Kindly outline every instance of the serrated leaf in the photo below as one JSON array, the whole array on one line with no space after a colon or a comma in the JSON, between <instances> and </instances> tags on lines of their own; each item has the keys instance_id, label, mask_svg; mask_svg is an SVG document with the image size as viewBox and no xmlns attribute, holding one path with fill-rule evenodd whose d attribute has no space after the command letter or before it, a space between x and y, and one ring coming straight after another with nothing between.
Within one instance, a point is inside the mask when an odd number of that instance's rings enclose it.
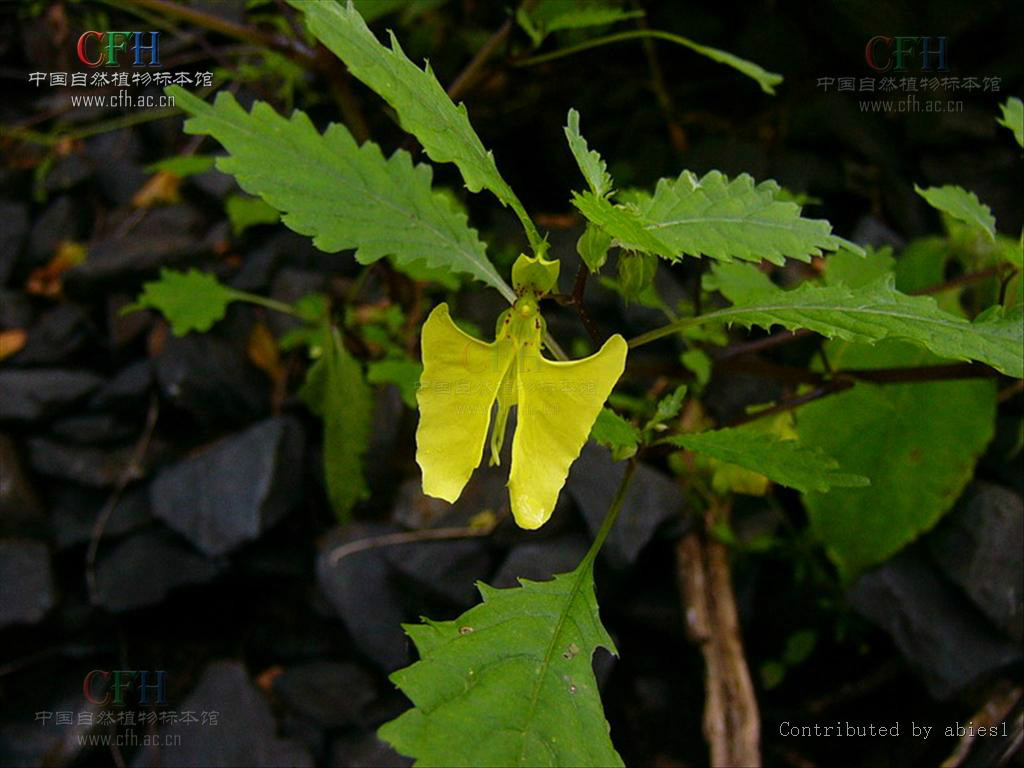
<instances>
[{"instance_id":1,"label":"serrated leaf","mask_svg":"<svg viewBox=\"0 0 1024 768\"><path fill-rule=\"evenodd\" d=\"M564 130L570 149L579 167L593 194L599 197L607 196L612 191L612 180L607 170L606 164L597 151L589 149L588 144L579 132L579 113L574 109L570 109L568 113L567 124Z\"/></svg>"},{"instance_id":2,"label":"serrated leaf","mask_svg":"<svg viewBox=\"0 0 1024 768\"><path fill-rule=\"evenodd\" d=\"M662 423L676 417L680 412L688 390L688 386L684 384L676 387L674 391L660 399L656 407L655 413L647 427L648 429L655 424Z\"/></svg>"},{"instance_id":3,"label":"serrated leaf","mask_svg":"<svg viewBox=\"0 0 1024 768\"><path fill-rule=\"evenodd\" d=\"M303 12L309 32L345 63L351 74L377 93L395 110L402 128L416 137L429 157L438 163L451 162L458 167L469 190L475 193L486 187L504 204L511 206L525 223L529 219L518 199L499 173L492 154L486 150L471 125L464 104L453 104L428 65L422 70L406 57L394 35L390 34L391 49L381 44L352 5L345 7L332 0L309 3L290 0L294 6Z\"/></svg>"},{"instance_id":4,"label":"serrated leaf","mask_svg":"<svg viewBox=\"0 0 1024 768\"><path fill-rule=\"evenodd\" d=\"M560 30L609 25L620 21L644 16L643 10L631 11L622 8L623 3L612 0L590 0L586 2L566 2L566 0L541 0L527 9L526 3L517 10L516 18L520 25L531 38L534 46L539 46L547 35Z\"/></svg>"},{"instance_id":5,"label":"serrated leaf","mask_svg":"<svg viewBox=\"0 0 1024 768\"><path fill-rule=\"evenodd\" d=\"M183 272L162 268L159 280L145 283L135 303L125 308L123 312L145 309L159 310L169 322L173 335L182 336L191 331L206 332L223 317L230 302L246 298L244 294L222 285L215 276L193 269Z\"/></svg>"},{"instance_id":6,"label":"serrated leaf","mask_svg":"<svg viewBox=\"0 0 1024 768\"><path fill-rule=\"evenodd\" d=\"M991 241L995 240L995 219L988 206L982 204L973 192L969 192L958 186L950 185L923 189L915 185L914 190L933 207L964 223L983 231Z\"/></svg>"},{"instance_id":7,"label":"serrated leaf","mask_svg":"<svg viewBox=\"0 0 1024 768\"><path fill-rule=\"evenodd\" d=\"M888 339L904 340L925 348L942 357L983 362L1010 376L1024 378L1024 308L1018 306L1004 312L996 312L972 322L939 309L934 299L926 296L910 296L896 291L891 274L855 290L844 285L824 286L806 283L789 292L766 282L759 291L751 288L752 282L740 276L742 270L755 271L755 267L739 264L718 264L713 267L724 295L735 302L733 306L681 321L675 325L682 326L699 322L718 321L770 329L776 324L791 330L806 328L825 336L854 342L873 343ZM743 286L739 293L730 293L730 286Z\"/></svg>"},{"instance_id":8,"label":"serrated leaf","mask_svg":"<svg viewBox=\"0 0 1024 768\"><path fill-rule=\"evenodd\" d=\"M794 440L783 440L774 435L748 428L739 427L668 437L666 442L763 475L778 484L804 491L826 491L832 487L852 487L869 485L867 477L837 471L840 464L820 449Z\"/></svg>"},{"instance_id":9,"label":"serrated leaf","mask_svg":"<svg viewBox=\"0 0 1024 768\"><path fill-rule=\"evenodd\" d=\"M653 196L637 206L617 206L598 200L590 193L577 194L572 201L589 220L602 227L624 247L656 254L670 261L677 261L683 254L697 257L706 256L719 260L769 261L781 265L787 257L807 262L824 251L854 246L831 234L831 227L826 220L802 218L798 204L776 198L780 188L773 180L756 184L750 176L743 174L731 181L717 170L699 178L685 170L678 178L660 180Z\"/></svg>"},{"instance_id":10,"label":"serrated leaf","mask_svg":"<svg viewBox=\"0 0 1024 768\"><path fill-rule=\"evenodd\" d=\"M423 623L404 627L420 652L421 660L393 674L390 679L409 697L415 707L380 728L378 735L401 753L415 759L416 765L471 766L620 766L624 764L612 745L592 667L592 657L598 646L615 653L614 645L600 621L593 583L593 557L589 554L575 570L541 583L520 579L521 586L501 590L479 584L483 601L453 621Z\"/></svg>"},{"instance_id":11,"label":"serrated leaf","mask_svg":"<svg viewBox=\"0 0 1024 768\"><path fill-rule=\"evenodd\" d=\"M298 110L287 120L265 103L256 102L248 114L229 93L221 92L211 106L178 87L166 90L175 97L177 106L194 116L185 124L187 133L213 135L231 154L216 161L218 169L235 175L243 190L259 196L283 214L282 222L294 231L313 237L314 245L328 253L355 248L357 261L367 264L389 255L399 267L417 264L467 274L499 290L512 301L515 294L492 266L475 230L469 228L465 215L453 210L443 196L431 190L431 167L413 164L408 153L399 150L386 160L377 145L367 141L359 147L345 127L334 123L321 136L306 115Z\"/></svg>"},{"instance_id":12,"label":"serrated leaf","mask_svg":"<svg viewBox=\"0 0 1024 768\"><path fill-rule=\"evenodd\" d=\"M861 381L849 391L802 406L796 422L801 440L820 447L839 461L845 470L869 476L872 486L860 489L833 489L827 493L809 492L804 498L812 530L847 579L886 559L932 526L949 510L973 475L975 462L993 435L997 388L992 380L959 381L877 385ZM827 354L834 369L925 365L937 361L930 354L907 345L887 342L874 348L834 342L827 345Z\"/></svg>"},{"instance_id":13,"label":"serrated leaf","mask_svg":"<svg viewBox=\"0 0 1024 768\"><path fill-rule=\"evenodd\" d=\"M328 328L325 332L326 343L321 357L309 370L299 396L313 412L322 418L324 426L323 443L324 474L329 500L339 520L345 521L354 505L369 494L363 472L362 458L368 445L373 402L371 390L365 382L359 362L347 352L337 332Z\"/></svg>"},{"instance_id":14,"label":"serrated leaf","mask_svg":"<svg viewBox=\"0 0 1024 768\"><path fill-rule=\"evenodd\" d=\"M1017 142L1022 147L1024 147L1024 102L1019 98L1015 97L1011 97L1004 104L1000 105L1002 116L997 118L996 122L1012 131Z\"/></svg>"},{"instance_id":15,"label":"serrated leaf","mask_svg":"<svg viewBox=\"0 0 1024 768\"><path fill-rule=\"evenodd\" d=\"M603 407L590 431L590 438L600 445L607 447L611 450L613 460L618 461L627 459L636 454L638 445L642 438L640 431L631 423L613 411Z\"/></svg>"}]
</instances>

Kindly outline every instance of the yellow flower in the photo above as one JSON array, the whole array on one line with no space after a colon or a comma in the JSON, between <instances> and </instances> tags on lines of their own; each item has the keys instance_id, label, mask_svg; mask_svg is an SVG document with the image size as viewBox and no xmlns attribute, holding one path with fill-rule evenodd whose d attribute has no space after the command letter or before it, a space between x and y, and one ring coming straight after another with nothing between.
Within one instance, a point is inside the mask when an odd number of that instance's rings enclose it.
<instances>
[{"instance_id":1,"label":"yellow flower","mask_svg":"<svg viewBox=\"0 0 1024 768\"><path fill-rule=\"evenodd\" d=\"M619 334L610 338L597 353L580 361L550 362L541 355L541 341L545 326L534 290L528 288L499 319L495 342L485 343L461 331L452 321L446 303L435 308L422 328L423 371L417 396L420 418L417 433L417 461L422 470L424 494L454 502L481 461L494 403L498 402L491 440L491 464L498 464L510 407L517 406L517 423L513 439L509 488L512 513L521 528L536 529L549 519L572 462L577 458L604 403L624 369L628 344Z\"/></svg>"}]
</instances>

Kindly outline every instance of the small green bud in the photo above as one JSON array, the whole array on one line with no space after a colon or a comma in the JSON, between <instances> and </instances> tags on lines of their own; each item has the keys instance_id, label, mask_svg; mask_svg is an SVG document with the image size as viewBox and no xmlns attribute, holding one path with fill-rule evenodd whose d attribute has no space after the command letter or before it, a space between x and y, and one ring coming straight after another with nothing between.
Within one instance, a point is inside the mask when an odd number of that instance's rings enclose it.
<instances>
[{"instance_id":1,"label":"small green bud","mask_svg":"<svg viewBox=\"0 0 1024 768\"><path fill-rule=\"evenodd\" d=\"M657 256L650 254L642 254L634 252L624 251L619 254L618 263L618 274L622 293L627 300L637 300L652 282L657 268Z\"/></svg>"},{"instance_id":2,"label":"small green bud","mask_svg":"<svg viewBox=\"0 0 1024 768\"><path fill-rule=\"evenodd\" d=\"M561 262L557 260L549 260L539 256L531 258L521 253L512 267L512 283L517 293L521 295L529 290L539 295L547 294L556 286Z\"/></svg>"}]
</instances>

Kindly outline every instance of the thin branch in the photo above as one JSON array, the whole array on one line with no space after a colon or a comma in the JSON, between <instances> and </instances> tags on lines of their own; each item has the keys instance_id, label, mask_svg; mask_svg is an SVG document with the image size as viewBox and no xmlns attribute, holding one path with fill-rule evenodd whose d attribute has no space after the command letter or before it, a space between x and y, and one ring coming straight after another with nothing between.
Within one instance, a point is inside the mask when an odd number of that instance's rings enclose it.
<instances>
[{"instance_id":1,"label":"thin branch","mask_svg":"<svg viewBox=\"0 0 1024 768\"><path fill-rule=\"evenodd\" d=\"M422 529L410 531L403 531L373 536L342 544L331 551L328 562L333 566L343 559L359 552L385 547L428 541L438 541L489 536L500 520L495 520L492 524L485 526L470 526Z\"/></svg>"},{"instance_id":2,"label":"thin branch","mask_svg":"<svg viewBox=\"0 0 1024 768\"><path fill-rule=\"evenodd\" d=\"M447 88L447 94L451 100L455 101L469 89L485 64L490 58L498 47L502 45L509 36L513 28L513 22L510 16L476 53L469 63L456 77Z\"/></svg>"},{"instance_id":3,"label":"thin branch","mask_svg":"<svg viewBox=\"0 0 1024 768\"><path fill-rule=\"evenodd\" d=\"M772 407L742 416L726 424L727 427L736 427L765 417L792 410L800 406L849 389L855 385L851 379L838 378L829 381L817 388L801 395L781 401Z\"/></svg>"},{"instance_id":4,"label":"thin branch","mask_svg":"<svg viewBox=\"0 0 1024 768\"><path fill-rule=\"evenodd\" d=\"M707 669L703 730L709 745L711 766L757 766L761 764L760 747L760 717L748 666L745 658L729 563L729 553L725 545L699 530L688 534L679 540L676 551L677 576L686 619L687 635L700 648ZM729 509L719 503L711 503L705 515L705 530L727 520Z\"/></svg>"}]
</instances>

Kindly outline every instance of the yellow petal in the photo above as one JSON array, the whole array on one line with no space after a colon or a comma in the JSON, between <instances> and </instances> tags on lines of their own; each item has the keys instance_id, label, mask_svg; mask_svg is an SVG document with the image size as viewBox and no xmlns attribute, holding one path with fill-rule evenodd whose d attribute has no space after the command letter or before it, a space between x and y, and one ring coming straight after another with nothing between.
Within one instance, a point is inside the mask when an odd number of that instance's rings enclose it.
<instances>
[{"instance_id":1,"label":"yellow petal","mask_svg":"<svg viewBox=\"0 0 1024 768\"><path fill-rule=\"evenodd\" d=\"M628 345L621 336L615 335L595 354L579 361L555 362L544 360L536 346L525 347L517 360L518 402L517 409L517 424L512 447L512 463L509 484L511 507L517 523L523 528L536 529L549 519L572 462L577 458L602 407L624 369Z\"/></svg>"},{"instance_id":2,"label":"yellow petal","mask_svg":"<svg viewBox=\"0 0 1024 768\"><path fill-rule=\"evenodd\" d=\"M500 384L514 357L514 344L508 339L488 344L478 340L461 331L452 321L447 304L441 304L430 314L423 327L421 340L423 369L417 394L420 416L417 431L417 461L423 473L423 493L452 502L458 498L474 469L480 464L492 409Z\"/></svg>"}]
</instances>

